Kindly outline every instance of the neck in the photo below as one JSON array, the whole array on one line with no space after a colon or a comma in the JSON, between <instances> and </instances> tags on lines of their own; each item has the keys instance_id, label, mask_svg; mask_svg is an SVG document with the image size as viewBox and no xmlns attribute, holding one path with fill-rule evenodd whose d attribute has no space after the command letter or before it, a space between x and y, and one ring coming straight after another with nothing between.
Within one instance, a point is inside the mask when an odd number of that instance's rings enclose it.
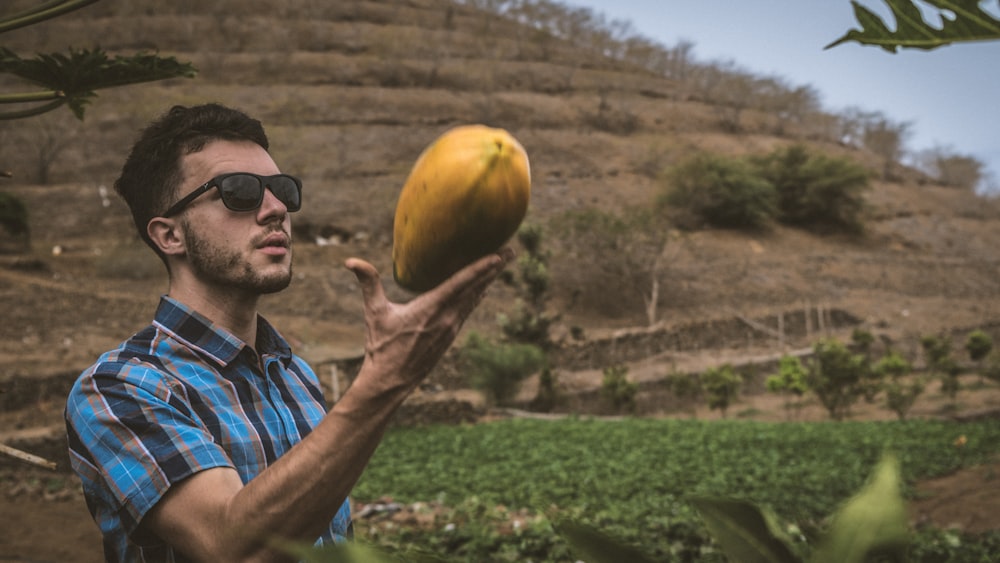
<instances>
[{"instance_id":1,"label":"neck","mask_svg":"<svg viewBox=\"0 0 1000 563\"><path fill-rule=\"evenodd\" d=\"M168 292L168 296L184 304L207 318L213 323L224 328L252 347L256 347L257 315L257 307L259 296L230 288L218 288L201 286L196 288L172 282Z\"/></svg>"}]
</instances>

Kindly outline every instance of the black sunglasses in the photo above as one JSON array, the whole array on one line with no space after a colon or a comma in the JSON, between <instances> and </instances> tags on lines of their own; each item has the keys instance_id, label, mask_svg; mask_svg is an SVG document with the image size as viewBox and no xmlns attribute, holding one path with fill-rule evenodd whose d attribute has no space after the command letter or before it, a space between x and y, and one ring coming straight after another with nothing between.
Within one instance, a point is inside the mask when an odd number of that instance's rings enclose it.
<instances>
[{"instance_id":1,"label":"black sunglasses","mask_svg":"<svg viewBox=\"0 0 1000 563\"><path fill-rule=\"evenodd\" d=\"M245 172L223 174L215 177L177 202L160 216L169 217L178 213L199 196L214 187L218 188L223 204L230 210L240 212L252 211L258 209L263 201L265 188L270 189L276 198L292 213L301 209L301 182L298 178L284 174L269 176L262 176Z\"/></svg>"}]
</instances>

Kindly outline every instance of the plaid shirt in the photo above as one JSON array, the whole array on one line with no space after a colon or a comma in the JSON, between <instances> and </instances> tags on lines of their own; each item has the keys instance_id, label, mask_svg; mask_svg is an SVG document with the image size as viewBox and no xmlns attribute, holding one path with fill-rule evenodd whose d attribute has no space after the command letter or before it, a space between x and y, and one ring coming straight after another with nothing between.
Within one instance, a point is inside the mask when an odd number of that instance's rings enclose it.
<instances>
[{"instance_id":1,"label":"plaid shirt","mask_svg":"<svg viewBox=\"0 0 1000 563\"><path fill-rule=\"evenodd\" d=\"M163 296L152 324L103 356L79 377L69 395L66 414L71 464L82 481L88 506L103 534L105 555L109 561L181 561L185 558L157 539L136 533L139 522L173 484L203 469L233 466L246 484L308 434L325 416L325 404L316 375L302 359L292 354L288 344L263 318L259 317L257 341L261 362L249 346L180 303ZM350 503L345 500L320 542L341 541L350 534Z\"/></svg>"}]
</instances>

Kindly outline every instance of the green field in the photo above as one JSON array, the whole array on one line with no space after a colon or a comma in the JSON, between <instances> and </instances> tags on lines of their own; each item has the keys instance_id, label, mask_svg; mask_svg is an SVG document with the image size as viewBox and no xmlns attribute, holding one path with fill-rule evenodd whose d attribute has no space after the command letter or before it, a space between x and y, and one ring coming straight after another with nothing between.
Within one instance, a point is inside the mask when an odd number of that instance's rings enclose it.
<instances>
[{"instance_id":1,"label":"green field","mask_svg":"<svg viewBox=\"0 0 1000 563\"><path fill-rule=\"evenodd\" d=\"M388 434L353 495L362 504L387 495L400 503L437 502L453 509L437 528L418 531L404 528L369 533L369 541L391 549L419 549L453 561L573 561L573 557L552 524L564 519L593 525L660 561L722 561L698 516L685 500L689 494L709 494L746 499L770 508L800 539L800 548L808 554L811 531L821 529L825 518L862 485L885 450L898 455L906 483L986 461L1000 452L1000 424L989 422L962 424L932 421L812 423L759 423L742 421L565 419L560 421L514 420L488 424L397 429ZM914 530L913 555L917 561L985 561L1000 548L1000 533L971 537L938 530ZM512 511L524 509L534 517L514 531L497 530ZM968 442L960 449L953 442L962 435Z\"/></svg>"}]
</instances>

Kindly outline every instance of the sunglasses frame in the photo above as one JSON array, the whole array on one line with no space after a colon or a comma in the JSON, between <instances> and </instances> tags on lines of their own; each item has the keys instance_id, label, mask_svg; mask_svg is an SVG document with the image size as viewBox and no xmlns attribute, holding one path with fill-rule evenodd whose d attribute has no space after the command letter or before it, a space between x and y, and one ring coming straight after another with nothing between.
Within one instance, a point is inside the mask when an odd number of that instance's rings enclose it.
<instances>
[{"instance_id":1,"label":"sunglasses frame","mask_svg":"<svg viewBox=\"0 0 1000 563\"><path fill-rule=\"evenodd\" d=\"M263 201L265 190L269 190L268 181L275 178L286 178L291 180L297 188L299 203L294 209L286 203L282 202L290 213L297 211L301 208L302 181L296 177L286 174L280 174L268 176L263 176L247 172L233 172L219 175L213 178L178 201L165 211L161 216L167 218L176 215L197 198L201 195L214 187L220 189L220 198L227 209L236 212L246 212L258 210ZM231 176L250 176L256 178L260 186L260 195L255 205L248 209L234 209L227 201L221 188L222 182Z\"/></svg>"}]
</instances>

